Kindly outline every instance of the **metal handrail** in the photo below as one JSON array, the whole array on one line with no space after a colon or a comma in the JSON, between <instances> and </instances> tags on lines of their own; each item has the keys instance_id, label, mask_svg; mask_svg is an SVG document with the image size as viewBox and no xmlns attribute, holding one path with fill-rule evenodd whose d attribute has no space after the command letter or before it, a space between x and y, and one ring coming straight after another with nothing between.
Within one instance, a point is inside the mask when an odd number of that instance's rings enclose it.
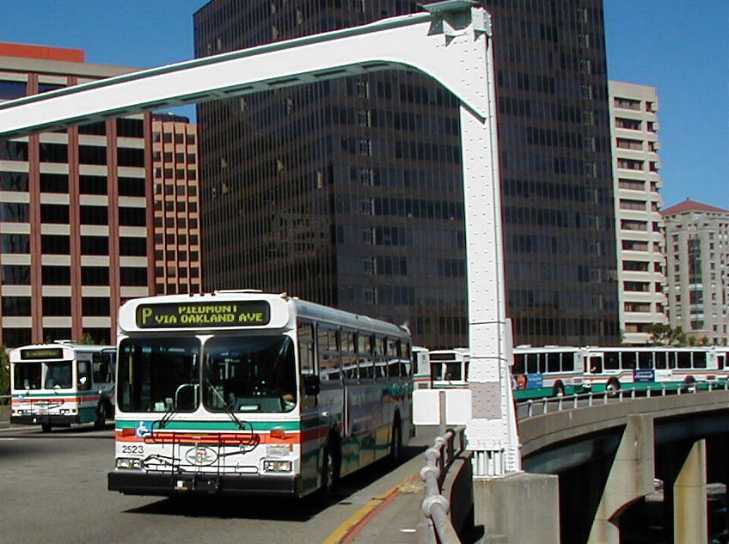
<instances>
[{"instance_id":1,"label":"metal handrail","mask_svg":"<svg viewBox=\"0 0 729 544\"><path fill-rule=\"evenodd\" d=\"M460 427L456 429L449 429L444 436L440 436L435 439L434 445L425 452L426 465L421 469L420 476L424 483L424 498L422 504L424 519L425 530L422 531L420 540L422 544L460 542L449 516L450 506L448 499L440 493L448 470L453 461L465 450L465 427Z\"/></svg>"},{"instance_id":2,"label":"metal handrail","mask_svg":"<svg viewBox=\"0 0 729 544\"><path fill-rule=\"evenodd\" d=\"M517 419L524 419L572 409L579 409L579 400L587 400L587 407L592 407L596 405L596 401L602 401L603 406L611 400L619 402L636 400L636 389L632 388L628 391L620 389L616 391L606 391L598 393L590 392L568 396L546 397L536 400L530 399L516 403ZM654 391L664 397L670 392L677 394L695 394L705 390L699 387L703 382L692 382L670 387L662 383L658 386L649 387L645 391L645 398L652 398ZM729 379L722 382L707 381L708 392L717 391L729 391ZM534 408L541 405L541 412L536 414ZM527 407L524 415L523 407ZM550 406L555 406L550 411Z\"/></svg>"}]
</instances>

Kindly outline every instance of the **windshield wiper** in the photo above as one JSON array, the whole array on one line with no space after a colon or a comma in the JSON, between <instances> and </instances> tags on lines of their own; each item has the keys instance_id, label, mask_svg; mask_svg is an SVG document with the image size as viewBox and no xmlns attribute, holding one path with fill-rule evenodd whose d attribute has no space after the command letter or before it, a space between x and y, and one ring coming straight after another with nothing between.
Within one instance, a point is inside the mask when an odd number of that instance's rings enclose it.
<instances>
[{"instance_id":1,"label":"windshield wiper","mask_svg":"<svg viewBox=\"0 0 729 544\"><path fill-rule=\"evenodd\" d=\"M223 404L223 409L235 424L236 423L240 430L246 430L245 425L235 414L231 404L227 402L220 392L215 388L207 377L205 377L205 383L207 387L214 392L214 393Z\"/></svg>"},{"instance_id":2,"label":"windshield wiper","mask_svg":"<svg viewBox=\"0 0 729 544\"><path fill-rule=\"evenodd\" d=\"M158 422L158 428L161 429L165 428L166 424L170 421L172 417L176 412L174 409L174 404L169 404L171 405L167 408L162 417Z\"/></svg>"}]
</instances>

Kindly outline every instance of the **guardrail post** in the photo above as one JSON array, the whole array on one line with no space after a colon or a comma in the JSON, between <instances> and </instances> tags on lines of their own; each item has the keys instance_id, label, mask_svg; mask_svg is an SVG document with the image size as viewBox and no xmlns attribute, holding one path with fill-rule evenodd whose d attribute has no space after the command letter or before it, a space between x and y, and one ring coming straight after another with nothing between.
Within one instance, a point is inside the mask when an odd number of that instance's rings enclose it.
<instances>
[{"instance_id":1,"label":"guardrail post","mask_svg":"<svg viewBox=\"0 0 729 544\"><path fill-rule=\"evenodd\" d=\"M652 387L649 386L647 390L647 397L650 398L651 398L651 395Z\"/></svg>"},{"instance_id":2,"label":"guardrail post","mask_svg":"<svg viewBox=\"0 0 729 544\"><path fill-rule=\"evenodd\" d=\"M560 411L560 413L563 409L563 397L559 397L558 402L558 411Z\"/></svg>"},{"instance_id":3,"label":"guardrail post","mask_svg":"<svg viewBox=\"0 0 729 544\"><path fill-rule=\"evenodd\" d=\"M530 398L527 402L527 411L528 417L533 417L533 402Z\"/></svg>"},{"instance_id":4,"label":"guardrail post","mask_svg":"<svg viewBox=\"0 0 729 544\"><path fill-rule=\"evenodd\" d=\"M591 391L588 396L588 406L591 407L593 406L593 399L594 395Z\"/></svg>"},{"instance_id":5,"label":"guardrail post","mask_svg":"<svg viewBox=\"0 0 729 544\"><path fill-rule=\"evenodd\" d=\"M661 394L662 396L666 396L667 392L667 388L666 388L665 384L661 384Z\"/></svg>"},{"instance_id":6,"label":"guardrail post","mask_svg":"<svg viewBox=\"0 0 729 544\"><path fill-rule=\"evenodd\" d=\"M548 399L545 397L543 400L543 414L547 414L548 412Z\"/></svg>"},{"instance_id":7,"label":"guardrail post","mask_svg":"<svg viewBox=\"0 0 729 544\"><path fill-rule=\"evenodd\" d=\"M578 403L579 395L574 395L573 398L573 409L577 409L578 407Z\"/></svg>"}]
</instances>

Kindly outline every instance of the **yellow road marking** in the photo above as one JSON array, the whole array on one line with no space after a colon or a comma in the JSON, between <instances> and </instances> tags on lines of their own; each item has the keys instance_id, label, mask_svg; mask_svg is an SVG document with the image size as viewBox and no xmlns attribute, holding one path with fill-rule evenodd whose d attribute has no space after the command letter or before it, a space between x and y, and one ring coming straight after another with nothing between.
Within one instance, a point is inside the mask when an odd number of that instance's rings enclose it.
<instances>
[{"instance_id":1,"label":"yellow road marking","mask_svg":"<svg viewBox=\"0 0 729 544\"><path fill-rule=\"evenodd\" d=\"M406 484L413 476L409 476L401 482L391 488L381 496L372 498L360 509L347 519L324 540L321 544L338 544L348 535L350 531L385 500L393 494L397 492L401 486Z\"/></svg>"}]
</instances>

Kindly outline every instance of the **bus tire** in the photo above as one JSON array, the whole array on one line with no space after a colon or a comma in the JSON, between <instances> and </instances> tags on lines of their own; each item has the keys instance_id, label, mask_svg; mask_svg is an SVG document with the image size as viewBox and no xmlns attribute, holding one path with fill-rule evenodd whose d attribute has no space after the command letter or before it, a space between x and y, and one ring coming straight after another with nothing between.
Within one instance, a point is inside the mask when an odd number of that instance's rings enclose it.
<instances>
[{"instance_id":1,"label":"bus tire","mask_svg":"<svg viewBox=\"0 0 729 544\"><path fill-rule=\"evenodd\" d=\"M696 388L696 381L695 377L691 375L688 375L684 378L683 383L683 388L684 392L695 392Z\"/></svg>"},{"instance_id":2,"label":"bus tire","mask_svg":"<svg viewBox=\"0 0 729 544\"><path fill-rule=\"evenodd\" d=\"M390 451L390 460L394 463L401 461L403 447L401 424L399 417L397 415L393 423Z\"/></svg>"},{"instance_id":3,"label":"bus tire","mask_svg":"<svg viewBox=\"0 0 729 544\"><path fill-rule=\"evenodd\" d=\"M606 391L609 396L616 396L621 387L620 383L617 379L613 378L608 381L606 388Z\"/></svg>"},{"instance_id":4,"label":"bus tire","mask_svg":"<svg viewBox=\"0 0 729 544\"><path fill-rule=\"evenodd\" d=\"M557 381L554 385L552 394L556 397L563 397L565 393L565 390L563 382L559 381Z\"/></svg>"},{"instance_id":5,"label":"bus tire","mask_svg":"<svg viewBox=\"0 0 729 544\"><path fill-rule=\"evenodd\" d=\"M339 456L337 450L337 441L332 436L325 447L322 462L322 472L321 486L318 493L318 499L320 503L325 503L333 496L338 482L339 464Z\"/></svg>"},{"instance_id":6,"label":"bus tire","mask_svg":"<svg viewBox=\"0 0 729 544\"><path fill-rule=\"evenodd\" d=\"M51 432L52 427L50 423L44 423L41 425L41 429L43 433L47 433Z\"/></svg>"},{"instance_id":7,"label":"bus tire","mask_svg":"<svg viewBox=\"0 0 729 544\"><path fill-rule=\"evenodd\" d=\"M106 406L104 400L97 405L96 414L96 418L94 424L94 428L98 430L103 429L106 423L107 411Z\"/></svg>"}]
</instances>

